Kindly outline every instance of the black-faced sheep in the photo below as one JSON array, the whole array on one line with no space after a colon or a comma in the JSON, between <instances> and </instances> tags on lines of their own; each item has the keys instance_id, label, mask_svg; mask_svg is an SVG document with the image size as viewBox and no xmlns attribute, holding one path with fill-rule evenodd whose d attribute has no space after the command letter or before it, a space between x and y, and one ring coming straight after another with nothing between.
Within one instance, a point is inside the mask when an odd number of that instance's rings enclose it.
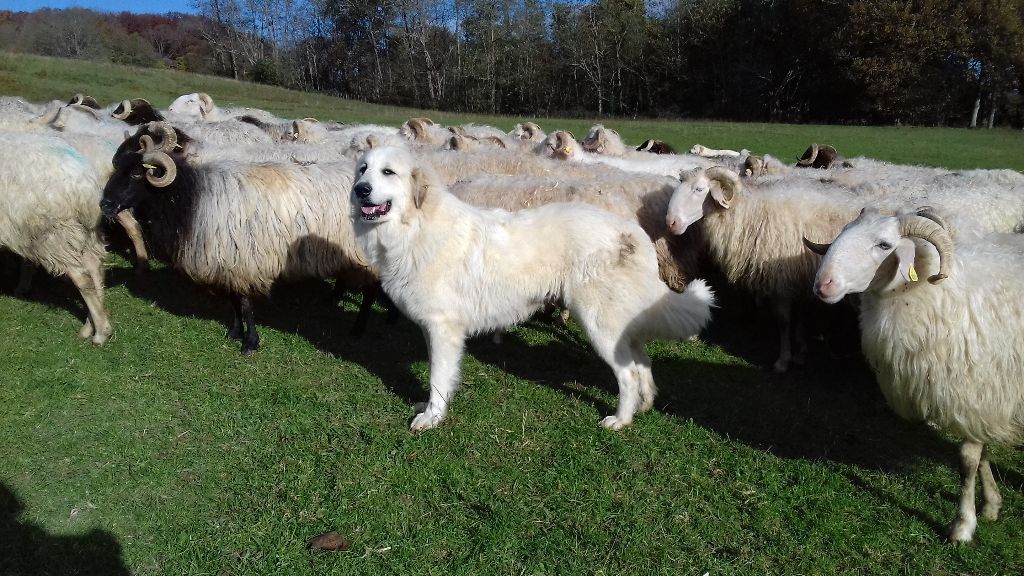
<instances>
[{"instance_id":1,"label":"black-faced sheep","mask_svg":"<svg viewBox=\"0 0 1024 576\"><path fill-rule=\"evenodd\" d=\"M351 161L303 165L292 162L252 162L228 159L194 163L179 152L164 152L148 136L142 135L138 151L123 150L114 158L115 172L105 186L102 206L109 217L133 206L147 225L151 244L167 255L173 264L199 283L217 288L232 296L234 315L228 336L241 339L243 354L254 353L259 344L250 298L268 294L275 280L292 277L343 278L366 291L375 291L376 281L354 241L347 195L337 193L351 184L353 168Z\"/></svg>"}]
</instances>

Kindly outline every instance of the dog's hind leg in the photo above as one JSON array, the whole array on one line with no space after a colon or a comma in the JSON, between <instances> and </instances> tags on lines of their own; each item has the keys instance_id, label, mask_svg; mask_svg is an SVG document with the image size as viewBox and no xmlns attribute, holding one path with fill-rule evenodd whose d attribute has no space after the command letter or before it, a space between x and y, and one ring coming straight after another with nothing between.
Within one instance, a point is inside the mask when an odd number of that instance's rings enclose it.
<instances>
[{"instance_id":1,"label":"dog's hind leg","mask_svg":"<svg viewBox=\"0 0 1024 576\"><path fill-rule=\"evenodd\" d=\"M457 389L459 381L459 372L465 337L463 333L447 327L437 326L423 328L429 348L430 368L430 395L428 403L424 410L415 416L410 426L412 431L421 431L436 427L446 418L449 404Z\"/></svg>"}]
</instances>

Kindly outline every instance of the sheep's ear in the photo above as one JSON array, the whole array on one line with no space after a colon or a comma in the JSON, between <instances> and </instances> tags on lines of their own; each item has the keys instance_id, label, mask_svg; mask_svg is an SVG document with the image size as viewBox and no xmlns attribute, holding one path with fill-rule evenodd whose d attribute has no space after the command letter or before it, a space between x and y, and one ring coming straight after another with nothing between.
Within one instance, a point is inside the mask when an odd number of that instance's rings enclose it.
<instances>
[{"instance_id":1,"label":"sheep's ear","mask_svg":"<svg viewBox=\"0 0 1024 576\"><path fill-rule=\"evenodd\" d=\"M432 178L423 170L417 167L412 170L411 174L413 199L415 208L420 209L432 185Z\"/></svg>"},{"instance_id":2,"label":"sheep's ear","mask_svg":"<svg viewBox=\"0 0 1024 576\"><path fill-rule=\"evenodd\" d=\"M905 282L916 282L918 278L914 265L916 253L916 246L909 238L901 238L897 244L894 253L898 263L898 271Z\"/></svg>"}]
</instances>

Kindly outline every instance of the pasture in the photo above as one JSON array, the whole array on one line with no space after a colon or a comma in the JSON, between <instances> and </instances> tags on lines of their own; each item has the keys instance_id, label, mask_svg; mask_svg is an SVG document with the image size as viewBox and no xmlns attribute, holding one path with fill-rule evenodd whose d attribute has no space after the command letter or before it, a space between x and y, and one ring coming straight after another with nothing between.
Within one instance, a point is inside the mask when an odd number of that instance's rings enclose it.
<instances>
[{"instance_id":1,"label":"pasture","mask_svg":"<svg viewBox=\"0 0 1024 576\"><path fill-rule=\"evenodd\" d=\"M1001 521L981 524L973 544L952 547L941 539L959 493L956 440L896 417L887 407L853 339L812 340L809 366L781 376L771 372L777 337L769 320L741 298L726 299L700 342L660 342L649 347L660 392L654 408L621 433L602 430L597 422L615 409L614 377L572 324L567 329L536 320L509 333L500 347L482 338L469 343L462 371L463 386L443 427L419 435L407 431L413 403L426 400L427 351L420 330L405 319L388 326L380 309L361 340L347 335L357 308L354 301L334 302L328 283L283 284L256 309L263 345L253 357L239 357L237 342L225 339L228 303L161 264L140 277L117 249L108 257L106 304L116 331L102 349L75 337L85 308L69 282L40 275L29 298L12 297L17 268L13 259L0 258L0 574L936 574L1018 574L1024 571L1024 451L994 447L991 459L1005 499ZM380 106L189 74L0 53L0 92L39 101L85 91L103 102L143 96L162 108L177 94L205 90L221 105L253 105L284 116L393 124L424 114L444 123L472 121L508 129L519 119L446 114ZM790 159L814 141L831 143L847 155L951 167L1024 167L1024 134L1006 131L609 120L629 143L657 137L684 149L697 142L716 147L744 147ZM351 543L347 552L315 553L305 549L305 540L333 529ZM593 121L537 118L542 127L584 131Z\"/></svg>"}]
</instances>

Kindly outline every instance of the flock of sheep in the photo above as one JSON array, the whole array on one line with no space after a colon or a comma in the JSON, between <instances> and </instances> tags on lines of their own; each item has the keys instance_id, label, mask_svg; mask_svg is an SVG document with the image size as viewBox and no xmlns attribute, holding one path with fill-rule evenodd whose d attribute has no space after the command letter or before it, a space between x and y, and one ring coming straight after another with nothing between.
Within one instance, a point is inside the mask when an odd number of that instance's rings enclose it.
<instances>
[{"instance_id":1,"label":"flock of sheep","mask_svg":"<svg viewBox=\"0 0 1024 576\"><path fill-rule=\"evenodd\" d=\"M952 541L970 541L977 523L974 493L977 474L982 477L983 518L997 518L1001 501L984 448L985 443L1019 444L1024 438L1024 250L1024 177L1012 170L949 170L886 163L866 158L843 159L832 147L812 145L794 167L772 157L696 145L687 153L676 153L662 141L626 147L618 133L597 124L581 141L567 131L544 132L535 123L521 123L509 132L477 125L443 127L425 118L412 118L399 128L281 119L261 110L220 108L204 93L180 96L164 111L139 98L102 108L88 96L36 105L11 96L0 102L0 215L0 246L24 259L17 291L28 290L35 267L72 279L89 311L79 335L102 345L114 331L103 301L104 227L117 222L130 236L138 270L146 269L150 250L196 281L229 295L234 312L229 332L249 354L260 346L251 299L266 295L279 278L333 278L337 285L364 294L355 330L360 332L380 291L378 277L354 238L351 195L357 159L369 149L399 145L433 170L455 197L475 206L513 211L558 202L583 202L639 224L654 245L661 279L679 293L703 269L714 267L728 283L774 311L779 323L777 372L805 361L802 313L815 296L829 304L858 293L862 347L892 408L903 417L927 422L963 437L961 501L948 535Z\"/></svg>"}]
</instances>

